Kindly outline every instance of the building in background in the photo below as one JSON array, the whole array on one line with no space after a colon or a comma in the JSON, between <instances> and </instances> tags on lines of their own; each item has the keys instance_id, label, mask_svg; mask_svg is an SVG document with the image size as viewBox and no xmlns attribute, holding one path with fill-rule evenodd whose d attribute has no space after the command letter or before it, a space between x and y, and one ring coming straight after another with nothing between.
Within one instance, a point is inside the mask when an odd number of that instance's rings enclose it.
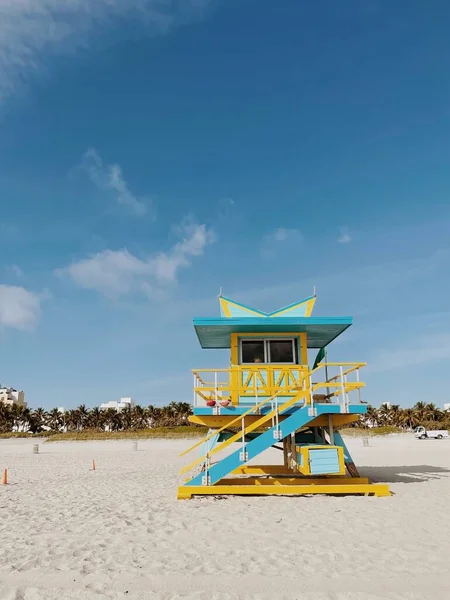
<instances>
[{"instance_id":1,"label":"building in background","mask_svg":"<svg viewBox=\"0 0 450 600\"><path fill-rule=\"evenodd\" d=\"M25 396L23 391L19 391L11 387L4 387L0 385L0 402L6 405L11 406L15 405L25 407L26 409L27 405L25 402Z\"/></svg>"},{"instance_id":2,"label":"building in background","mask_svg":"<svg viewBox=\"0 0 450 600\"><path fill-rule=\"evenodd\" d=\"M444 411L449 412L450 412L450 403L444 403L443 408Z\"/></svg>"},{"instance_id":3,"label":"building in background","mask_svg":"<svg viewBox=\"0 0 450 600\"><path fill-rule=\"evenodd\" d=\"M118 412L126 408L131 408L135 406L135 401L131 398L122 398L118 401L112 401L105 403L100 404L100 410L114 409Z\"/></svg>"}]
</instances>

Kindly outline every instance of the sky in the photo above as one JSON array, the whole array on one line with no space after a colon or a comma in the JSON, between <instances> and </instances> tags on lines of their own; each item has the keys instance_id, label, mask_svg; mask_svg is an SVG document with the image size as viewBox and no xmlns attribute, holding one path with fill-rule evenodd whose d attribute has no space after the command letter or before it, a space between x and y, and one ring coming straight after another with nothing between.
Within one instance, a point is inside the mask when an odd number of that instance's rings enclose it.
<instances>
[{"instance_id":1,"label":"sky","mask_svg":"<svg viewBox=\"0 0 450 600\"><path fill-rule=\"evenodd\" d=\"M445 0L280 0L0 0L0 383L23 389L32 408L92 406L128 395L143 405L192 400L192 368L227 367L228 352L201 350L192 325L193 317L219 316L218 295L221 287L225 296L270 312L317 292L315 316L353 316L353 326L329 347L328 358L334 361L365 361L363 398L376 406L387 400L407 407L418 401L450 402L446 375L450 358L450 82L450 4Z\"/></svg>"}]
</instances>

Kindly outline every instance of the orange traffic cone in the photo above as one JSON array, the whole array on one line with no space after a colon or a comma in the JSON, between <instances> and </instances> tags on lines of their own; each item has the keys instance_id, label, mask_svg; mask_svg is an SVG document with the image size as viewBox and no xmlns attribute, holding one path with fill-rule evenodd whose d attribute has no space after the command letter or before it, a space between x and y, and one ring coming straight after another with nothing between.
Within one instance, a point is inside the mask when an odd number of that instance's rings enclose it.
<instances>
[{"instance_id":1,"label":"orange traffic cone","mask_svg":"<svg viewBox=\"0 0 450 600\"><path fill-rule=\"evenodd\" d=\"M95 465L95 461L93 459L92 462L92 470L95 470L96 469Z\"/></svg>"},{"instance_id":2,"label":"orange traffic cone","mask_svg":"<svg viewBox=\"0 0 450 600\"><path fill-rule=\"evenodd\" d=\"M7 480L7 469L4 469L3 476L2 474L1 484L3 485L7 485L8 481Z\"/></svg>"}]
</instances>

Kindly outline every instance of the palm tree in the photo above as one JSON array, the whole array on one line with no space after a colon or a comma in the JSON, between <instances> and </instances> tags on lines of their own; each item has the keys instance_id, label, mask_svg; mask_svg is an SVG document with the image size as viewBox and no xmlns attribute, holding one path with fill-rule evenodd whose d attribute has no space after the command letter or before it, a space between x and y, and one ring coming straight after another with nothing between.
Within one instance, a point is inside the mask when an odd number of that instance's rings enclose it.
<instances>
[{"instance_id":1,"label":"palm tree","mask_svg":"<svg viewBox=\"0 0 450 600\"><path fill-rule=\"evenodd\" d=\"M77 429L78 431L82 431L84 427L87 420L88 414L88 410L84 404L82 404L76 409L77 419Z\"/></svg>"},{"instance_id":2,"label":"palm tree","mask_svg":"<svg viewBox=\"0 0 450 600\"><path fill-rule=\"evenodd\" d=\"M139 405L135 405L132 410L132 427L135 429L143 429L149 426L146 410Z\"/></svg>"},{"instance_id":3,"label":"palm tree","mask_svg":"<svg viewBox=\"0 0 450 600\"><path fill-rule=\"evenodd\" d=\"M413 429L418 426L420 422L418 418L416 410L413 408L403 409L401 416L401 426L405 426L409 429Z\"/></svg>"},{"instance_id":4,"label":"palm tree","mask_svg":"<svg viewBox=\"0 0 450 600\"><path fill-rule=\"evenodd\" d=\"M98 430L103 430L105 425L105 411L102 411L99 407L95 407L90 410L85 422L86 427Z\"/></svg>"},{"instance_id":5,"label":"palm tree","mask_svg":"<svg viewBox=\"0 0 450 600\"><path fill-rule=\"evenodd\" d=\"M57 432L61 430L64 422L64 416L62 412L56 408L53 408L48 412L46 424L50 427L51 431Z\"/></svg>"},{"instance_id":6,"label":"palm tree","mask_svg":"<svg viewBox=\"0 0 450 600\"><path fill-rule=\"evenodd\" d=\"M116 418L117 412L114 408L109 408L104 411L104 415L103 417L105 426L108 431L113 431L116 421L115 416Z\"/></svg>"},{"instance_id":7,"label":"palm tree","mask_svg":"<svg viewBox=\"0 0 450 600\"><path fill-rule=\"evenodd\" d=\"M413 409L415 410L417 418L420 422L426 420L427 416L427 412L426 403L418 401L414 406Z\"/></svg>"},{"instance_id":8,"label":"palm tree","mask_svg":"<svg viewBox=\"0 0 450 600\"><path fill-rule=\"evenodd\" d=\"M124 429L129 429L132 427L133 421L133 408L129 405L125 407L120 411L121 417L121 424Z\"/></svg>"},{"instance_id":9,"label":"palm tree","mask_svg":"<svg viewBox=\"0 0 450 600\"><path fill-rule=\"evenodd\" d=\"M78 430L78 426L79 418L78 412L75 410L71 409L65 412L65 425L68 431Z\"/></svg>"},{"instance_id":10,"label":"palm tree","mask_svg":"<svg viewBox=\"0 0 450 600\"><path fill-rule=\"evenodd\" d=\"M42 408L40 407L31 412L29 423L29 428L32 433L39 433L43 430L43 426L46 424L47 418L47 412Z\"/></svg>"},{"instance_id":11,"label":"palm tree","mask_svg":"<svg viewBox=\"0 0 450 600\"><path fill-rule=\"evenodd\" d=\"M6 433L12 431L14 422L12 412L9 406L0 401L0 433Z\"/></svg>"},{"instance_id":12,"label":"palm tree","mask_svg":"<svg viewBox=\"0 0 450 600\"><path fill-rule=\"evenodd\" d=\"M389 410L389 424L396 427L399 427L401 423L402 417L402 410L399 405L392 405Z\"/></svg>"}]
</instances>

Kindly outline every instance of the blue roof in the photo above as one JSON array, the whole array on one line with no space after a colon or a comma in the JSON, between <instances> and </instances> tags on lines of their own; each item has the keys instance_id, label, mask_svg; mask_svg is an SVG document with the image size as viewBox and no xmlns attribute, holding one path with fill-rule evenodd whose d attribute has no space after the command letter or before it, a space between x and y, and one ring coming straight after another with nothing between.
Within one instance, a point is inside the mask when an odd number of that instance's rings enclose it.
<instances>
[{"instance_id":1,"label":"blue roof","mask_svg":"<svg viewBox=\"0 0 450 600\"><path fill-rule=\"evenodd\" d=\"M269 319L265 317L243 318L194 318L194 327L202 348L215 349L223 349L230 348L230 337L232 333L257 333L274 335L284 333L307 333L308 348L323 348L329 344L349 327L352 323L352 317L302 317L292 318L274 317Z\"/></svg>"}]
</instances>

